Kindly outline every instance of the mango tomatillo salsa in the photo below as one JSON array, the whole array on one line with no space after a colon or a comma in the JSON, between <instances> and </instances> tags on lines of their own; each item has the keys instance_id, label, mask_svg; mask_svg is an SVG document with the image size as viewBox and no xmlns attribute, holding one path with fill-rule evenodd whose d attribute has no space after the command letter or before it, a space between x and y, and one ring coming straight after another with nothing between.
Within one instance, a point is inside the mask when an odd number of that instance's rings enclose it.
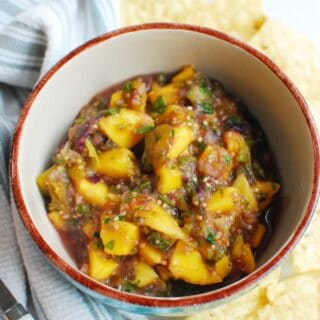
<instances>
[{"instance_id":1,"label":"mango tomatillo salsa","mask_svg":"<svg viewBox=\"0 0 320 320\"><path fill-rule=\"evenodd\" d=\"M274 173L268 146L259 127L239 101L227 94L219 83L198 72L191 66L184 66L179 73L138 77L111 88L93 98L89 104L82 108L69 131L66 139L54 156L52 166L36 178L38 186L47 199L48 217L60 234L62 241L81 270L96 280L118 289L147 295L164 296L174 295L174 285L184 283L196 286L214 285L236 276L248 274L255 269L255 254L269 230L263 218L280 186L274 182Z\"/></svg>"}]
</instances>

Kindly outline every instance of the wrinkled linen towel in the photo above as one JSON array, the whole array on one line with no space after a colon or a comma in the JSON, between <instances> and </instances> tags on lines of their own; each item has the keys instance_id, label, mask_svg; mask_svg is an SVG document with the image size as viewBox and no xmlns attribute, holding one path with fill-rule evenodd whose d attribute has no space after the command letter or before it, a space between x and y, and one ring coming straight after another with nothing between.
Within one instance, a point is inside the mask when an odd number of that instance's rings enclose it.
<instances>
[{"instance_id":1,"label":"wrinkled linen towel","mask_svg":"<svg viewBox=\"0 0 320 320\"><path fill-rule=\"evenodd\" d=\"M98 303L72 286L51 266L24 229L10 195L8 169L10 146L15 125L21 109L28 95L41 75L45 73L57 60L80 44L89 39L111 30L117 26L119 10L119 0L0 0L0 277L23 306L28 306L28 300L32 299L35 308L36 316L40 319L57 320L116 319L125 319L118 311L110 307Z\"/></svg>"}]
</instances>

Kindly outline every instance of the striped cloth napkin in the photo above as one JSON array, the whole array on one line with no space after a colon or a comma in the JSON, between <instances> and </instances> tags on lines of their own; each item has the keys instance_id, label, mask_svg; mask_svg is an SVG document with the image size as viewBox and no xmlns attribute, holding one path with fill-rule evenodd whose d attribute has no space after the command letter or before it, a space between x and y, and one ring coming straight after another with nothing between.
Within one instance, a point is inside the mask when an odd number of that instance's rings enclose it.
<instances>
[{"instance_id":1,"label":"striped cloth napkin","mask_svg":"<svg viewBox=\"0 0 320 320\"><path fill-rule=\"evenodd\" d=\"M98 303L82 293L63 279L59 273L49 265L46 259L35 245L23 227L10 196L8 173L8 166L10 146L14 128L21 109L29 93L41 75L45 72L61 57L84 41L117 27L119 0L0 0L0 276L15 296L19 302L28 307L32 301L38 319L84 320L89 319L126 319L118 311L112 308Z\"/></svg>"}]
</instances>

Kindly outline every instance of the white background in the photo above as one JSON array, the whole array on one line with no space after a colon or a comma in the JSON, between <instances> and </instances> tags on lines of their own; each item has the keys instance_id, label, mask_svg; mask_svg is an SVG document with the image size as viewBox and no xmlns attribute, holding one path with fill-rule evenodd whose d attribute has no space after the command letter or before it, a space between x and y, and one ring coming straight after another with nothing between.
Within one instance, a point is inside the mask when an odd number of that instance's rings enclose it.
<instances>
[{"instance_id":1,"label":"white background","mask_svg":"<svg viewBox=\"0 0 320 320\"><path fill-rule=\"evenodd\" d=\"M275 18L280 21L292 27L303 35L310 40L320 48L320 0L263 0L265 10L268 16Z\"/></svg>"}]
</instances>

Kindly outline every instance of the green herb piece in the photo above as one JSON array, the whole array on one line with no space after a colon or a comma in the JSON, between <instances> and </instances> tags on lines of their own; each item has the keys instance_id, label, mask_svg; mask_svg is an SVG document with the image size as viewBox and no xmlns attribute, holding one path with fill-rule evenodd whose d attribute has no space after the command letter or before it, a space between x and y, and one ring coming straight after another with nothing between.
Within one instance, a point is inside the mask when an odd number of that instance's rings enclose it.
<instances>
[{"instance_id":1,"label":"green herb piece","mask_svg":"<svg viewBox=\"0 0 320 320\"><path fill-rule=\"evenodd\" d=\"M209 244L214 244L215 242L215 233L210 229L207 230L206 238L207 242L211 243Z\"/></svg>"},{"instance_id":2,"label":"green herb piece","mask_svg":"<svg viewBox=\"0 0 320 320\"><path fill-rule=\"evenodd\" d=\"M118 217L119 221L124 221L125 220L125 216L123 215L119 215Z\"/></svg>"},{"instance_id":3,"label":"green herb piece","mask_svg":"<svg viewBox=\"0 0 320 320\"><path fill-rule=\"evenodd\" d=\"M231 164L231 156L227 155L224 156L225 161L228 166Z\"/></svg>"},{"instance_id":4,"label":"green herb piece","mask_svg":"<svg viewBox=\"0 0 320 320\"><path fill-rule=\"evenodd\" d=\"M243 152L239 154L236 159L238 160L236 161L243 162L247 162L248 160L248 155L244 152Z\"/></svg>"},{"instance_id":5,"label":"green herb piece","mask_svg":"<svg viewBox=\"0 0 320 320\"><path fill-rule=\"evenodd\" d=\"M97 239L96 245L98 249L103 249L103 244L100 238L98 241Z\"/></svg>"},{"instance_id":6,"label":"green herb piece","mask_svg":"<svg viewBox=\"0 0 320 320\"><path fill-rule=\"evenodd\" d=\"M160 114L161 114L165 111L166 107L166 105L164 99L161 95L159 95L156 100L154 104L152 110L153 108L153 112Z\"/></svg>"},{"instance_id":7,"label":"green herb piece","mask_svg":"<svg viewBox=\"0 0 320 320\"><path fill-rule=\"evenodd\" d=\"M242 124L243 121L242 120L239 116L230 116L226 121L226 125L229 127L231 127Z\"/></svg>"},{"instance_id":8,"label":"green herb piece","mask_svg":"<svg viewBox=\"0 0 320 320\"><path fill-rule=\"evenodd\" d=\"M107 243L106 243L105 247L110 250L113 250L115 243L115 241L113 240L111 240Z\"/></svg>"},{"instance_id":9,"label":"green herb piece","mask_svg":"<svg viewBox=\"0 0 320 320\"><path fill-rule=\"evenodd\" d=\"M189 156L182 156L178 158L178 162L179 166L183 166L190 162L193 162L193 157Z\"/></svg>"},{"instance_id":10,"label":"green herb piece","mask_svg":"<svg viewBox=\"0 0 320 320\"><path fill-rule=\"evenodd\" d=\"M110 108L106 110L103 112L107 115L113 115L119 112L119 109L117 108Z\"/></svg>"},{"instance_id":11,"label":"green herb piece","mask_svg":"<svg viewBox=\"0 0 320 320\"><path fill-rule=\"evenodd\" d=\"M161 250L166 250L170 248L172 246L173 242L170 240L163 237L157 232L152 232L147 239L150 244L155 247L160 249Z\"/></svg>"},{"instance_id":12,"label":"green herb piece","mask_svg":"<svg viewBox=\"0 0 320 320\"><path fill-rule=\"evenodd\" d=\"M99 239L100 237L100 233L97 231L95 231L93 235L94 237Z\"/></svg>"},{"instance_id":13,"label":"green herb piece","mask_svg":"<svg viewBox=\"0 0 320 320\"><path fill-rule=\"evenodd\" d=\"M207 114L213 114L214 112L212 105L206 102L205 103L201 105L202 109L203 112Z\"/></svg>"},{"instance_id":14,"label":"green herb piece","mask_svg":"<svg viewBox=\"0 0 320 320\"><path fill-rule=\"evenodd\" d=\"M258 202L262 202L266 200L267 197L265 192L258 192L257 194L257 198Z\"/></svg>"},{"instance_id":15,"label":"green herb piece","mask_svg":"<svg viewBox=\"0 0 320 320\"><path fill-rule=\"evenodd\" d=\"M246 144L250 147L254 145L255 144L255 140L251 138L247 137L245 137Z\"/></svg>"},{"instance_id":16,"label":"green herb piece","mask_svg":"<svg viewBox=\"0 0 320 320\"><path fill-rule=\"evenodd\" d=\"M140 185L140 189L143 190L152 188L151 187L151 182L150 181L146 181L144 182Z\"/></svg>"},{"instance_id":17,"label":"green herb piece","mask_svg":"<svg viewBox=\"0 0 320 320\"><path fill-rule=\"evenodd\" d=\"M206 147L206 145L202 142L197 141L196 144L196 145L198 148L200 152L204 151Z\"/></svg>"},{"instance_id":18,"label":"green herb piece","mask_svg":"<svg viewBox=\"0 0 320 320\"><path fill-rule=\"evenodd\" d=\"M272 183L271 185L273 190L275 191L278 190L278 185L276 183Z\"/></svg>"},{"instance_id":19,"label":"green herb piece","mask_svg":"<svg viewBox=\"0 0 320 320\"><path fill-rule=\"evenodd\" d=\"M135 132L138 134L142 134L150 132L154 129L154 126L152 125L145 125L141 127Z\"/></svg>"},{"instance_id":20,"label":"green herb piece","mask_svg":"<svg viewBox=\"0 0 320 320\"><path fill-rule=\"evenodd\" d=\"M87 204L83 204L85 203L77 205L76 210L78 213L82 214L86 214L90 212L90 206Z\"/></svg>"},{"instance_id":21,"label":"green herb piece","mask_svg":"<svg viewBox=\"0 0 320 320\"><path fill-rule=\"evenodd\" d=\"M175 136L175 130L173 129L172 128L170 133L172 138L173 137Z\"/></svg>"},{"instance_id":22,"label":"green herb piece","mask_svg":"<svg viewBox=\"0 0 320 320\"><path fill-rule=\"evenodd\" d=\"M132 91L133 85L132 87L132 83L133 82L129 81L125 83L123 87L123 91L126 93L130 93Z\"/></svg>"},{"instance_id":23,"label":"green herb piece","mask_svg":"<svg viewBox=\"0 0 320 320\"><path fill-rule=\"evenodd\" d=\"M106 224L112 221L112 219L108 217L107 217L105 218L104 218L103 222Z\"/></svg>"},{"instance_id":24,"label":"green herb piece","mask_svg":"<svg viewBox=\"0 0 320 320\"><path fill-rule=\"evenodd\" d=\"M160 200L169 205L173 207L176 205L166 196L164 195L158 195L159 200Z\"/></svg>"},{"instance_id":25,"label":"green herb piece","mask_svg":"<svg viewBox=\"0 0 320 320\"><path fill-rule=\"evenodd\" d=\"M156 80L160 85L164 85L165 84L167 80L167 76L165 74L161 73L156 76Z\"/></svg>"},{"instance_id":26,"label":"green herb piece","mask_svg":"<svg viewBox=\"0 0 320 320\"><path fill-rule=\"evenodd\" d=\"M80 118L79 116L76 120L75 118L74 124L79 125L80 125L85 122L86 119L80 116Z\"/></svg>"},{"instance_id":27,"label":"green herb piece","mask_svg":"<svg viewBox=\"0 0 320 320\"><path fill-rule=\"evenodd\" d=\"M200 89L203 95L204 94L208 96L212 96L212 93L209 87L205 86L201 86Z\"/></svg>"},{"instance_id":28,"label":"green herb piece","mask_svg":"<svg viewBox=\"0 0 320 320\"><path fill-rule=\"evenodd\" d=\"M125 291L126 292L134 292L136 290L136 286L132 283L129 281L124 281L121 285L121 290Z\"/></svg>"}]
</instances>

